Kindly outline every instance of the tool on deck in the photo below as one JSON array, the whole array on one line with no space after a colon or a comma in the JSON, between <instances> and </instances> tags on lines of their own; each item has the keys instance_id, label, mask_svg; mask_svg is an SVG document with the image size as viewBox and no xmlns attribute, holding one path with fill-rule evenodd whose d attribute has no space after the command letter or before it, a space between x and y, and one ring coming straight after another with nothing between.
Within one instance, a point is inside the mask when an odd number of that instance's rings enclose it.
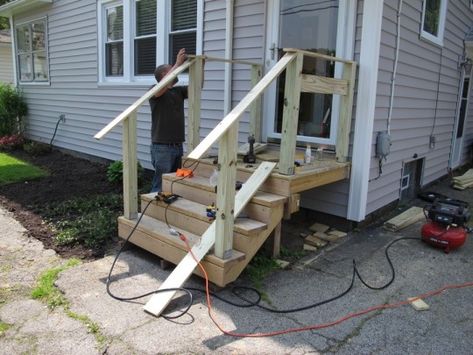
<instances>
[{"instance_id":1,"label":"tool on deck","mask_svg":"<svg viewBox=\"0 0 473 355\"><path fill-rule=\"evenodd\" d=\"M184 177L188 178L193 177L193 170L184 168L179 168L181 169L177 169L176 174L177 177Z\"/></svg>"},{"instance_id":2,"label":"tool on deck","mask_svg":"<svg viewBox=\"0 0 473 355\"><path fill-rule=\"evenodd\" d=\"M245 156L244 154L243 160L244 162L250 164L254 164L256 161L256 157L254 151L254 149L255 139L253 135L248 136L249 150L247 154Z\"/></svg>"},{"instance_id":3,"label":"tool on deck","mask_svg":"<svg viewBox=\"0 0 473 355\"><path fill-rule=\"evenodd\" d=\"M161 191L162 192L158 192L155 198L159 201L161 201L167 204L170 204L177 200L180 196L169 192L165 192Z\"/></svg>"},{"instance_id":4,"label":"tool on deck","mask_svg":"<svg viewBox=\"0 0 473 355\"><path fill-rule=\"evenodd\" d=\"M215 219L216 215L216 208L214 203L211 203L213 204L207 206L206 209L206 214L209 219Z\"/></svg>"}]
</instances>

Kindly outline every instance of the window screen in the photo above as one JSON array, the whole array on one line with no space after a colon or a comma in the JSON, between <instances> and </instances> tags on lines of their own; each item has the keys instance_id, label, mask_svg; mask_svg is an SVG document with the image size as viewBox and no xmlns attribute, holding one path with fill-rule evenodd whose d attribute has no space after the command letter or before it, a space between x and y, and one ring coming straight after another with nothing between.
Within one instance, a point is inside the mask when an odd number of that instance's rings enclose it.
<instances>
[{"instance_id":1,"label":"window screen","mask_svg":"<svg viewBox=\"0 0 473 355\"><path fill-rule=\"evenodd\" d=\"M135 30L134 51L134 62L135 66L134 71L135 75L142 75L153 74L156 64L156 33L157 15L156 0L137 0L135 3L135 20L136 26Z\"/></svg>"},{"instance_id":2,"label":"window screen","mask_svg":"<svg viewBox=\"0 0 473 355\"><path fill-rule=\"evenodd\" d=\"M186 54L196 54L196 34L197 12L197 0L173 0L171 10L171 30L169 34L169 63L174 63L178 51L182 48L186 48Z\"/></svg>"},{"instance_id":3,"label":"window screen","mask_svg":"<svg viewBox=\"0 0 473 355\"><path fill-rule=\"evenodd\" d=\"M105 44L106 76L123 76L123 7L121 4L120 6L110 7L106 11L107 40Z\"/></svg>"}]
</instances>

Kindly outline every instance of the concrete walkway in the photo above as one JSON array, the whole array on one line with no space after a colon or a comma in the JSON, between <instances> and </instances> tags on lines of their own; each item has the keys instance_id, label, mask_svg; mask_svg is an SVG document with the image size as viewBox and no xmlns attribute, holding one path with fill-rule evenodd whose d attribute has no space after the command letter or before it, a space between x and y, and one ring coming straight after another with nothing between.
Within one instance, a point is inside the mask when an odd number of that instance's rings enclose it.
<instances>
[{"instance_id":1,"label":"concrete walkway","mask_svg":"<svg viewBox=\"0 0 473 355\"><path fill-rule=\"evenodd\" d=\"M40 272L65 262L52 252L44 249L40 243L25 236L25 231L8 213L0 208L0 324L8 324L0 336L0 354L92 354L96 353L119 354L195 353L280 354L330 353L343 354L449 354L473 354L473 288L446 291L440 296L424 299L431 307L426 311L417 311L409 305L398 308L373 312L347 321L330 328L265 338L235 338L222 335L209 318L203 296L196 293L194 304L186 316L172 321L153 317L143 312L142 306L146 299L133 302L119 302L106 295L105 284L113 256L82 264L61 273L56 283L67 299L74 314L85 316L97 325L102 338L93 335L83 322L73 319L60 307L51 312L43 303L31 299L30 292ZM330 322L351 313L376 305L401 301L446 285L473 281L473 241L469 240L461 249L447 254L417 241L403 240L389 250L396 268L396 279L390 287L381 291L369 290L358 281L348 295L336 301L318 308L290 314L273 314L254 308L236 308L217 300L213 302L216 317L224 329L243 333L264 332ZM349 285L352 272L352 258L356 259L361 273L370 284L381 285L389 279L390 273L384 255L384 247L399 236L419 237L420 222L399 233L387 232L380 228L371 228L351 235L338 246L306 257L285 270L276 270L265 280L263 288L275 308L282 309L304 306L338 294ZM116 267L111 291L120 296L132 296L158 288L170 272L161 270L153 256L137 249L130 249L123 254ZM459 194L444 187L444 193L472 201L473 193L469 191ZM202 279L192 278L186 286L202 287Z\"/></svg>"}]
</instances>

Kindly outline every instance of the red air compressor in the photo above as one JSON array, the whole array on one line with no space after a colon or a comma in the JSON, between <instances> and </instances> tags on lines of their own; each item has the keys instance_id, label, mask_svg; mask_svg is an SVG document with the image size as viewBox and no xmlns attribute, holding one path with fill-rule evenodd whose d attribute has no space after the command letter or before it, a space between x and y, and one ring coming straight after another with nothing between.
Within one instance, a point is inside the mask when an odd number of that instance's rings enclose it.
<instances>
[{"instance_id":1,"label":"red air compressor","mask_svg":"<svg viewBox=\"0 0 473 355\"><path fill-rule=\"evenodd\" d=\"M463 245L466 239L468 229L465 224L469 220L470 216L469 208L467 203L463 201L450 199L437 199L430 205L424 206L424 212L430 221L423 225L421 232L423 241L435 247L443 249L447 253L454 249L458 248Z\"/></svg>"}]
</instances>

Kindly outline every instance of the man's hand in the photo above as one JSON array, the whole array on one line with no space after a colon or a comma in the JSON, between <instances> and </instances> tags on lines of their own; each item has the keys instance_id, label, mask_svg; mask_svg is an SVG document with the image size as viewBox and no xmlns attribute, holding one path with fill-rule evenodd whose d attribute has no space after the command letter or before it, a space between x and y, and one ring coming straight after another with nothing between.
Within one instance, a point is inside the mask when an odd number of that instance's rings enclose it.
<instances>
[{"instance_id":1,"label":"man's hand","mask_svg":"<svg viewBox=\"0 0 473 355\"><path fill-rule=\"evenodd\" d=\"M182 65L187 59L187 55L185 51L185 48L181 48L183 49L180 49L177 55L176 60L175 67Z\"/></svg>"}]
</instances>

